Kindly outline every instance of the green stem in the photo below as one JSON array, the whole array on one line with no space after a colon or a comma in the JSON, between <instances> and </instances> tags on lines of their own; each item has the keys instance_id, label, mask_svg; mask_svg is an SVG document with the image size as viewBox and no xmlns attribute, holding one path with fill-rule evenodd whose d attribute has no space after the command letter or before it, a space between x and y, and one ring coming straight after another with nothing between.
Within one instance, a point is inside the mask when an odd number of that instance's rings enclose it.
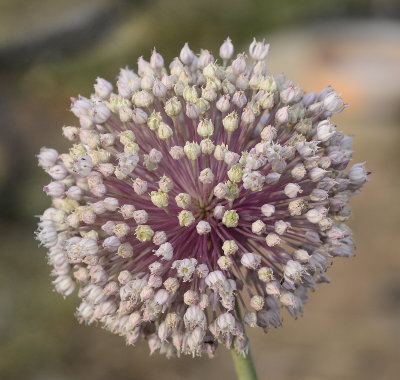
<instances>
[{"instance_id":1,"label":"green stem","mask_svg":"<svg viewBox=\"0 0 400 380\"><path fill-rule=\"evenodd\" d=\"M239 354L231 347L231 352L236 371L238 380L257 380L257 376L250 350L250 348L246 356Z\"/></svg>"},{"instance_id":2,"label":"green stem","mask_svg":"<svg viewBox=\"0 0 400 380\"><path fill-rule=\"evenodd\" d=\"M233 346L231 348L231 353L236 371L238 380L257 380L257 375L251 354L250 347L249 347L247 355L238 354L235 350ZM239 304L238 300L236 298L235 307L238 319L242 320Z\"/></svg>"}]
</instances>

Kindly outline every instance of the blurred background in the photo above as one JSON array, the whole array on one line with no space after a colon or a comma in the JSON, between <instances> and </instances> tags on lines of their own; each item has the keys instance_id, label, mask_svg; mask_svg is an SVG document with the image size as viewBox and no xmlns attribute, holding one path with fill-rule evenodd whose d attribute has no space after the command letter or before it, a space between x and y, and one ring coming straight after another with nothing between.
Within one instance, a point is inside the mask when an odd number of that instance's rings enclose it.
<instances>
[{"instance_id":1,"label":"blurred background","mask_svg":"<svg viewBox=\"0 0 400 380\"><path fill-rule=\"evenodd\" d=\"M95 327L79 326L73 315L78 299L73 296L66 300L52 291L44 250L33 240L36 218L49 204L41 188L50 180L38 167L34 156L43 145L62 151L69 145L61 136L61 126L76 123L69 109L69 96L89 95L97 75L113 81L120 67L136 67L137 56L148 58L154 45L167 61L177 55L186 40L197 53L202 48L210 49L217 56L220 43L229 35L235 43L236 52L245 50L253 36L270 41L269 72L284 73L307 91L318 90L332 84L351 106L333 120L347 134L356 135L354 161L367 161L367 168L373 172L371 180L353 201L354 216L351 222L357 244L356 256L350 259L337 258L329 273L333 283L320 286L319 291L312 295L304 316L296 321L285 318L283 328L264 335L250 330L252 349L261 379L296 380L398 379L400 371L400 214L399 201L400 171L400 2L396 0L219 0L153 1L101 0L0 0L0 302L0 379L59 380L205 379L235 378L229 353L221 347L215 359L166 359L157 355L150 357L145 342L134 348L125 346L123 339Z\"/></svg>"}]
</instances>

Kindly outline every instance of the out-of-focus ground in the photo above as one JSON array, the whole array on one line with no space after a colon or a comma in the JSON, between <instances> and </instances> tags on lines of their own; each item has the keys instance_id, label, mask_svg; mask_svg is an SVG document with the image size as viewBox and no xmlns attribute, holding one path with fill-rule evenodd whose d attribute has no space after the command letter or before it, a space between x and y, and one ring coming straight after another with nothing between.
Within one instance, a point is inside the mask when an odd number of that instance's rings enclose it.
<instances>
[{"instance_id":1,"label":"out-of-focus ground","mask_svg":"<svg viewBox=\"0 0 400 380\"><path fill-rule=\"evenodd\" d=\"M336 259L329 273L333 283L323 285L312 295L303 317L295 322L285 315L283 328L265 335L256 330L250 332L252 348L260 379L289 380L309 380L398 379L400 371L400 216L399 198L400 176L400 23L394 18L373 18L372 15L393 16L398 7L391 1L367 1L365 15L360 1L336 1L324 6L310 0L301 6L293 1L283 4L273 1L268 5L255 1L187 2L184 7L179 2L109 1L87 2L84 6L78 1L30 1L17 0L0 3L0 229L0 375L0 379L65 380L96 380L205 379L234 378L229 352L221 348L214 360L185 358L168 360L158 355L150 357L145 343L127 348L122 339L98 328L79 326L73 315L78 300L73 296L66 300L52 291L44 250L33 240L34 218L49 204L41 189L48 179L36 166L34 155L43 144L64 150L68 143L61 138L61 126L75 122L68 110L68 98L79 93L87 95L97 75L113 80L122 65L136 66L135 58L142 54L147 58L153 45L170 60L185 42L190 40L194 49L211 47L216 57L221 40L229 33L241 51L253 35L270 41L269 70L274 73L283 72L307 91L319 90L330 84L339 90L350 107L332 120L347 134L355 135L355 162L367 160L367 168L372 171L371 180L353 201L354 215L351 222L357 245L356 256L350 259ZM354 14L364 16L355 20Z\"/></svg>"}]
</instances>

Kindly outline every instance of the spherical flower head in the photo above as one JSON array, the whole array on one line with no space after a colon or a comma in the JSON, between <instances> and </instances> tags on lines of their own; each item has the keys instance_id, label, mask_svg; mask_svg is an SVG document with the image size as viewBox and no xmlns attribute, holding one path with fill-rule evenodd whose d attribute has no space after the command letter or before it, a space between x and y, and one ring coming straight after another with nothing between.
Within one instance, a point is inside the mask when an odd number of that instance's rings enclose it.
<instances>
[{"instance_id":1,"label":"spherical flower head","mask_svg":"<svg viewBox=\"0 0 400 380\"><path fill-rule=\"evenodd\" d=\"M314 290L318 283L330 281L325 273L335 256L351 257L353 246L351 230L345 224L351 215L349 204L352 195L360 191L369 174L364 163L356 163L347 171L352 154L352 138L343 134L334 126L333 115L346 108L342 98L332 87L307 95L298 85L267 72L268 43L254 40L249 47L249 56L234 53L232 41L228 38L219 49L220 62L206 49L196 56L187 43L168 67L160 54L153 50L148 61L139 57L137 74L128 68L121 69L115 85L102 78L97 78L92 96L72 98L71 112L77 117L76 124L64 127L62 132L72 146L65 154L51 148L42 148L38 155L38 163L50 176L43 189L52 200L52 206L43 212L38 225L37 238L47 250L55 290L67 297L77 289L81 302L76 313L79 322L98 325L123 337L128 344L135 344L141 337L147 341L151 352L159 351L169 356L214 354L218 346L224 345L242 355L247 353L248 341L243 324L266 331L271 326L280 327L284 308L295 318L302 313L308 290Z\"/></svg>"}]
</instances>

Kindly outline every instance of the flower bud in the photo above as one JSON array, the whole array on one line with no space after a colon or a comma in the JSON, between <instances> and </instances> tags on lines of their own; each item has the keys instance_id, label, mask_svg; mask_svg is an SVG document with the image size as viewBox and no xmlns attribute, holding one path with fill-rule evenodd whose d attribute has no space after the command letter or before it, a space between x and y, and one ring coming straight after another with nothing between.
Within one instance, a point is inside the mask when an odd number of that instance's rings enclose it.
<instances>
[{"instance_id":1,"label":"flower bud","mask_svg":"<svg viewBox=\"0 0 400 380\"><path fill-rule=\"evenodd\" d=\"M261 261L261 257L260 255L256 253L248 252L249 253L244 253L242 257L241 258L241 264L247 268L250 269L257 269L258 266L259 268Z\"/></svg>"},{"instance_id":2,"label":"flower bud","mask_svg":"<svg viewBox=\"0 0 400 380\"><path fill-rule=\"evenodd\" d=\"M297 183L289 183L285 186L284 191L285 195L289 198L293 198L297 197L298 193L302 193L302 191L300 187Z\"/></svg>"},{"instance_id":3,"label":"flower bud","mask_svg":"<svg viewBox=\"0 0 400 380\"><path fill-rule=\"evenodd\" d=\"M281 240L279 236L277 234L273 233L269 233L266 237L266 242L269 247L272 247L280 244Z\"/></svg>"},{"instance_id":4,"label":"flower bud","mask_svg":"<svg viewBox=\"0 0 400 380\"><path fill-rule=\"evenodd\" d=\"M150 60L150 67L154 70L160 70L163 68L164 64L164 60L161 54L157 53L155 48L154 50L153 48L152 54Z\"/></svg>"},{"instance_id":5,"label":"flower bud","mask_svg":"<svg viewBox=\"0 0 400 380\"><path fill-rule=\"evenodd\" d=\"M232 57L234 49L234 47L232 43L230 38L228 37L223 43L220 47L219 53L220 57L224 60L228 60Z\"/></svg>"},{"instance_id":6,"label":"flower bud","mask_svg":"<svg viewBox=\"0 0 400 380\"><path fill-rule=\"evenodd\" d=\"M220 199L222 199L227 195L228 191L228 190L227 186L223 183L220 183L216 185L213 192L216 197Z\"/></svg>"},{"instance_id":7,"label":"flower bud","mask_svg":"<svg viewBox=\"0 0 400 380\"><path fill-rule=\"evenodd\" d=\"M275 119L276 123L281 124L286 124L289 120L289 107L287 106L285 107L279 108L275 115Z\"/></svg>"},{"instance_id":8,"label":"flower bud","mask_svg":"<svg viewBox=\"0 0 400 380\"><path fill-rule=\"evenodd\" d=\"M163 190L160 190L156 191L152 191L150 194L151 200L154 205L160 208L166 208L168 205L169 198L168 194L162 191Z\"/></svg>"},{"instance_id":9,"label":"flower bud","mask_svg":"<svg viewBox=\"0 0 400 380\"><path fill-rule=\"evenodd\" d=\"M260 220L258 220L252 223L252 232L258 235L264 234L266 227L265 223Z\"/></svg>"},{"instance_id":10,"label":"flower bud","mask_svg":"<svg viewBox=\"0 0 400 380\"><path fill-rule=\"evenodd\" d=\"M166 140L172 136L173 135L173 131L169 125L161 121L157 130L157 136L162 140Z\"/></svg>"},{"instance_id":11,"label":"flower bud","mask_svg":"<svg viewBox=\"0 0 400 380\"><path fill-rule=\"evenodd\" d=\"M138 240L142 242L150 241L152 238L154 234L154 232L149 225L138 225L135 231L135 235Z\"/></svg>"},{"instance_id":12,"label":"flower bud","mask_svg":"<svg viewBox=\"0 0 400 380\"><path fill-rule=\"evenodd\" d=\"M195 220L194 216L193 215L190 211L184 210L178 214L178 220L180 225L186 227L191 225Z\"/></svg>"},{"instance_id":13,"label":"flower bud","mask_svg":"<svg viewBox=\"0 0 400 380\"><path fill-rule=\"evenodd\" d=\"M220 97L216 104L217 109L221 112L224 113L226 113L230 108L230 96L228 95L224 95Z\"/></svg>"},{"instance_id":14,"label":"flower bud","mask_svg":"<svg viewBox=\"0 0 400 380\"><path fill-rule=\"evenodd\" d=\"M224 214L226 210L224 206L220 205L216 205L214 209L213 215L215 219L219 220L223 218L223 214Z\"/></svg>"},{"instance_id":15,"label":"flower bud","mask_svg":"<svg viewBox=\"0 0 400 380\"><path fill-rule=\"evenodd\" d=\"M238 224L239 220L239 216L235 210L228 210L230 211L225 211L225 212L222 219L222 223L226 225L224 226L231 227L236 227Z\"/></svg>"},{"instance_id":16,"label":"flower bud","mask_svg":"<svg viewBox=\"0 0 400 380\"><path fill-rule=\"evenodd\" d=\"M183 149L184 149L184 152L188 158L189 159L193 161L197 159L200 156L201 152L199 144L198 144L195 142L189 143L191 142L187 141Z\"/></svg>"},{"instance_id":17,"label":"flower bud","mask_svg":"<svg viewBox=\"0 0 400 380\"><path fill-rule=\"evenodd\" d=\"M200 55L198 59L197 66L200 70L203 70L206 66L214 61L214 58L210 51L208 50L201 49L201 51Z\"/></svg>"},{"instance_id":18,"label":"flower bud","mask_svg":"<svg viewBox=\"0 0 400 380\"><path fill-rule=\"evenodd\" d=\"M236 91L233 96L232 101L232 103L238 107L238 108L242 108L247 103L247 99L244 91Z\"/></svg>"},{"instance_id":19,"label":"flower bud","mask_svg":"<svg viewBox=\"0 0 400 380\"><path fill-rule=\"evenodd\" d=\"M192 62L195 56L192 50L189 48L188 43L185 43L184 47L181 50L180 55L179 57L183 64L188 65L190 65Z\"/></svg>"},{"instance_id":20,"label":"flower bud","mask_svg":"<svg viewBox=\"0 0 400 380\"><path fill-rule=\"evenodd\" d=\"M153 238L153 243L156 245L160 245L166 242L167 238L166 233L163 231L156 231Z\"/></svg>"},{"instance_id":21,"label":"flower bud","mask_svg":"<svg viewBox=\"0 0 400 380\"><path fill-rule=\"evenodd\" d=\"M232 70L235 76L236 75L237 76L246 71L246 58L245 54L239 54L236 59L232 61Z\"/></svg>"},{"instance_id":22,"label":"flower bud","mask_svg":"<svg viewBox=\"0 0 400 380\"><path fill-rule=\"evenodd\" d=\"M265 44L264 41L260 42L257 42L255 38L254 38L253 42L250 44L249 51L251 57L255 60L260 61L265 60L268 54L269 50L269 44Z\"/></svg>"},{"instance_id":23,"label":"flower bud","mask_svg":"<svg viewBox=\"0 0 400 380\"><path fill-rule=\"evenodd\" d=\"M203 221L198 222L198 223L196 227L197 232L199 235L203 235L207 234L211 231L211 227L209 223L205 221L201 220Z\"/></svg>"},{"instance_id":24,"label":"flower bud","mask_svg":"<svg viewBox=\"0 0 400 380\"><path fill-rule=\"evenodd\" d=\"M211 136L212 135L214 131L214 127L212 121L208 119L205 119L200 121L197 128L197 132L200 136L205 137Z\"/></svg>"},{"instance_id":25,"label":"flower bud","mask_svg":"<svg viewBox=\"0 0 400 380\"><path fill-rule=\"evenodd\" d=\"M224 128L229 132L234 132L238 127L239 122L237 113L235 112L237 111L233 111L233 112L224 117L222 121Z\"/></svg>"}]
</instances>

